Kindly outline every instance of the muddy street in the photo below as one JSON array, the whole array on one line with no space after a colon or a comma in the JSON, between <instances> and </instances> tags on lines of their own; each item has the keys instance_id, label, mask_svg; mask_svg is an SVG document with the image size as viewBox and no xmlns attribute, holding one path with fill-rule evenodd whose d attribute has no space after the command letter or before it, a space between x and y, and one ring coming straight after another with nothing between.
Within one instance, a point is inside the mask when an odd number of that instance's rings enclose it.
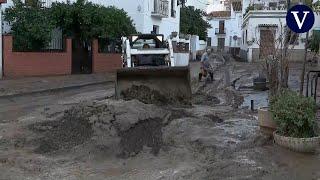
<instances>
[{"instance_id":1,"label":"muddy street","mask_svg":"<svg viewBox=\"0 0 320 180\"><path fill-rule=\"evenodd\" d=\"M191 75L193 95L192 106L188 107L148 104L135 100L114 100L114 84L90 86L75 90L64 91L57 93L40 94L0 100L0 179L63 179L68 180L77 179L140 180L196 180L231 179L274 179L278 180L287 179L319 179L320 154L311 155L295 153L277 146L273 142L271 137L261 134L258 124L256 112L249 111L248 104L251 99L255 99L258 107L267 100L265 96L248 88L253 77L257 75L259 69L254 65L231 61L219 67L215 74L215 82L198 82L196 77L199 69L199 62L191 62ZM235 88L226 87L226 69L230 74L230 82L235 80Z\"/></svg>"}]
</instances>

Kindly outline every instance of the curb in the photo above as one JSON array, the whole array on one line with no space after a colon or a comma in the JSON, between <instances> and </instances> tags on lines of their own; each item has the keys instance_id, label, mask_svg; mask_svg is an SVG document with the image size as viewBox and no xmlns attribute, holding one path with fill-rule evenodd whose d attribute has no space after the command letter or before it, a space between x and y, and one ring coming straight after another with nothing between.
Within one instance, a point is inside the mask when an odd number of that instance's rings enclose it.
<instances>
[{"instance_id":1,"label":"curb","mask_svg":"<svg viewBox=\"0 0 320 180\"><path fill-rule=\"evenodd\" d=\"M112 83L115 81L113 80L107 80L103 81L95 82L91 83L87 83L75 85L66 86L62 87L47 89L36 90L27 92L15 93L7 95L0 95L0 99L10 98L23 96L27 95L31 95L44 93L55 92L66 90L70 90L83 87L97 85L103 84Z\"/></svg>"}]
</instances>

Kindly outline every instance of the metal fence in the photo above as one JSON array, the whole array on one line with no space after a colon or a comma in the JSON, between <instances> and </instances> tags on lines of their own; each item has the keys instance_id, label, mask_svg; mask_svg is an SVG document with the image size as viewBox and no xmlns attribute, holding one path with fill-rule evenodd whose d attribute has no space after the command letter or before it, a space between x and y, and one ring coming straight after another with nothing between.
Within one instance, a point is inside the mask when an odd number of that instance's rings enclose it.
<instances>
[{"instance_id":1,"label":"metal fence","mask_svg":"<svg viewBox=\"0 0 320 180\"><path fill-rule=\"evenodd\" d=\"M58 28L54 29L51 33L51 38L52 36L51 42L50 42L48 47L45 49L52 50L62 50L64 49L63 45L64 47L64 42L63 37L62 30Z\"/></svg>"}]
</instances>

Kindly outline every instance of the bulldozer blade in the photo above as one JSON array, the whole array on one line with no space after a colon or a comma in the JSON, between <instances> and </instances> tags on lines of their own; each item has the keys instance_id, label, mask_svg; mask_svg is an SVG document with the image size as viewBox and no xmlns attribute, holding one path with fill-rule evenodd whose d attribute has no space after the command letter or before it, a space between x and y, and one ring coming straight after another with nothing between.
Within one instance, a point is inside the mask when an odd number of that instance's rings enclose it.
<instances>
[{"instance_id":1,"label":"bulldozer blade","mask_svg":"<svg viewBox=\"0 0 320 180\"><path fill-rule=\"evenodd\" d=\"M190 72L189 67L143 67L125 68L117 70L115 95L117 99L123 99L127 100L136 99L148 104L161 104L186 105L190 105L192 96L190 81Z\"/></svg>"}]
</instances>

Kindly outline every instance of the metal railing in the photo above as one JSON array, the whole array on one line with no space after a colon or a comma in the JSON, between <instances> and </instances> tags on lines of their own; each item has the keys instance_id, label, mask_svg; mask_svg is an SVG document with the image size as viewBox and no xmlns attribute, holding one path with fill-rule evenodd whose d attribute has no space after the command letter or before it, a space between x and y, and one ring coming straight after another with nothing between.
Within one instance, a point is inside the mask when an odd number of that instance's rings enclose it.
<instances>
[{"instance_id":1,"label":"metal railing","mask_svg":"<svg viewBox=\"0 0 320 180\"><path fill-rule=\"evenodd\" d=\"M223 35L226 34L226 28L220 29L222 28L215 28L215 34L219 34Z\"/></svg>"},{"instance_id":2,"label":"metal railing","mask_svg":"<svg viewBox=\"0 0 320 180\"><path fill-rule=\"evenodd\" d=\"M161 17L159 18L168 17L169 15L169 2L166 0L154 0L154 9L152 13L152 16Z\"/></svg>"},{"instance_id":3,"label":"metal railing","mask_svg":"<svg viewBox=\"0 0 320 180\"><path fill-rule=\"evenodd\" d=\"M270 2L268 3L261 3L251 4L253 10L285 10L287 9L286 4L282 3L274 2Z\"/></svg>"}]
</instances>

